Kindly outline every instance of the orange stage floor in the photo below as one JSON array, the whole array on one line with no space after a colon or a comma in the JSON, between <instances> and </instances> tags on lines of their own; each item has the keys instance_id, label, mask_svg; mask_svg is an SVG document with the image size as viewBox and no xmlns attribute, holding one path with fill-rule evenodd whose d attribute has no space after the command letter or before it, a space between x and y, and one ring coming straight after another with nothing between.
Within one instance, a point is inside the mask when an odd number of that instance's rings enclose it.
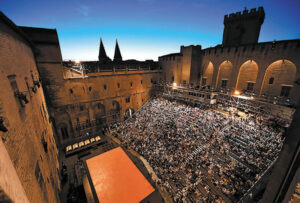
<instances>
[{"instance_id":1,"label":"orange stage floor","mask_svg":"<svg viewBox=\"0 0 300 203\"><path fill-rule=\"evenodd\" d=\"M119 147L94 157L87 160L86 161L89 171L98 199L100 203L131 203L140 202L154 191L154 189L151 185L138 169L133 163L121 147Z\"/></svg>"}]
</instances>

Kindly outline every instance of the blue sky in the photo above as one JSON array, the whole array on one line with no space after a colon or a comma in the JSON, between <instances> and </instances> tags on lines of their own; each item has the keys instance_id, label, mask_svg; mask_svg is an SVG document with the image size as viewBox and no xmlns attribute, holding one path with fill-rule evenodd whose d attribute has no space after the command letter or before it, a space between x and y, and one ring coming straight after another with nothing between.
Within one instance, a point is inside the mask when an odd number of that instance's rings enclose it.
<instances>
[{"instance_id":1,"label":"blue sky","mask_svg":"<svg viewBox=\"0 0 300 203\"><path fill-rule=\"evenodd\" d=\"M246 7L249 9L263 6L266 13L266 18L261 30L259 41L269 41L300 38L300 0L0 0L0 10L18 25L37 27L56 28L59 36L63 59L96 60L98 56L99 42L101 36L108 54L112 59L114 52L115 40L118 39L123 59L137 59L141 60L150 59L157 60L157 56L179 51L181 45L200 44L204 48L222 43L223 25L224 14L241 11Z\"/></svg>"}]
</instances>

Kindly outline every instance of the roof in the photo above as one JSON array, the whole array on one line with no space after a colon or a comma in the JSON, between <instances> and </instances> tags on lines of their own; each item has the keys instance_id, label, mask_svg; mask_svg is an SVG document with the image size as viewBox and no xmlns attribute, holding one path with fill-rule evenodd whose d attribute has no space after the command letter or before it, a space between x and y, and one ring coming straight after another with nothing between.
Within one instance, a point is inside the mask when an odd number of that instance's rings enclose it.
<instances>
[{"instance_id":1,"label":"roof","mask_svg":"<svg viewBox=\"0 0 300 203\"><path fill-rule=\"evenodd\" d=\"M19 26L19 27L29 38L33 43L38 44L55 44L59 45L59 41L58 36L56 29L40 28L35 27L31 27Z\"/></svg>"},{"instance_id":2,"label":"roof","mask_svg":"<svg viewBox=\"0 0 300 203\"><path fill-rule=\"evenodd\" d=\"M122 61L122 58L118 43L118 41L116 41L115 51L114 56L114 61Z\"/></svg>"},{"instance_id":3,"label":"roof","mask_svg":"<svg viewBox=\"0 0 300 203\"><path fill-rule=\"evenodd\" d=\"M104 60L108 58L106 54L106 53L102 40L102 38L100 38L100 43L99 52L99 56L98 57L99 61Z\"/></svg>"}]
</instances>

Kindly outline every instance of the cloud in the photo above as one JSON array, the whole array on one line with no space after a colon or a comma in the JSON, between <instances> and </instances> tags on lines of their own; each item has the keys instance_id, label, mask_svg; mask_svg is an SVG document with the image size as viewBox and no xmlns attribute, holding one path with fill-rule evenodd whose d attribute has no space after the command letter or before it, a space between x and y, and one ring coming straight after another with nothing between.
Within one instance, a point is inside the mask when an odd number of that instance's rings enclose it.
<instances>
[{"instance_id":1,"label":"cloud","mask_svg":"<svg viewBox=\"0 0 300 203\"><path fill-rule=\"evenodd\" d=\"M77 10L80 14L86 17L89 16L89 7L84 5L80 5L78 9Z\"/></svg>"}]
</instances>

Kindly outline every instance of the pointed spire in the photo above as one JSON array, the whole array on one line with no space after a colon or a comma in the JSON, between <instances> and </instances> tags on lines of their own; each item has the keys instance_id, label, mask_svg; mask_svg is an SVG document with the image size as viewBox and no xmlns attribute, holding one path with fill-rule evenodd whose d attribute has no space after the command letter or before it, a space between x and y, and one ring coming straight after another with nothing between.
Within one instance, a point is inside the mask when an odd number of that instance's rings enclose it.
<instances>
[{"instance_id":1,"label":"pointed spire","mask_svg":"<svg viewBox=\"0 0 300 203\"><path fill-rule=\"evenodd\" d=\"M114 57L114 61L122 61L122 58L118 43L117 39L116 41L115 52Z\"/></svg>"},{"instance_id":2,"label":"pointed spire","mask_svg":"<svg viewBox=\"0 0 300 203\"><path fill-rule=\"evenodd\" d=\"M99 61L102 61L107 60L108 56L107 58L106 52L102 41L102 38L100 38L100 43L99 52L99 56L98 57Z\"/></svg>"}]
</instances>

